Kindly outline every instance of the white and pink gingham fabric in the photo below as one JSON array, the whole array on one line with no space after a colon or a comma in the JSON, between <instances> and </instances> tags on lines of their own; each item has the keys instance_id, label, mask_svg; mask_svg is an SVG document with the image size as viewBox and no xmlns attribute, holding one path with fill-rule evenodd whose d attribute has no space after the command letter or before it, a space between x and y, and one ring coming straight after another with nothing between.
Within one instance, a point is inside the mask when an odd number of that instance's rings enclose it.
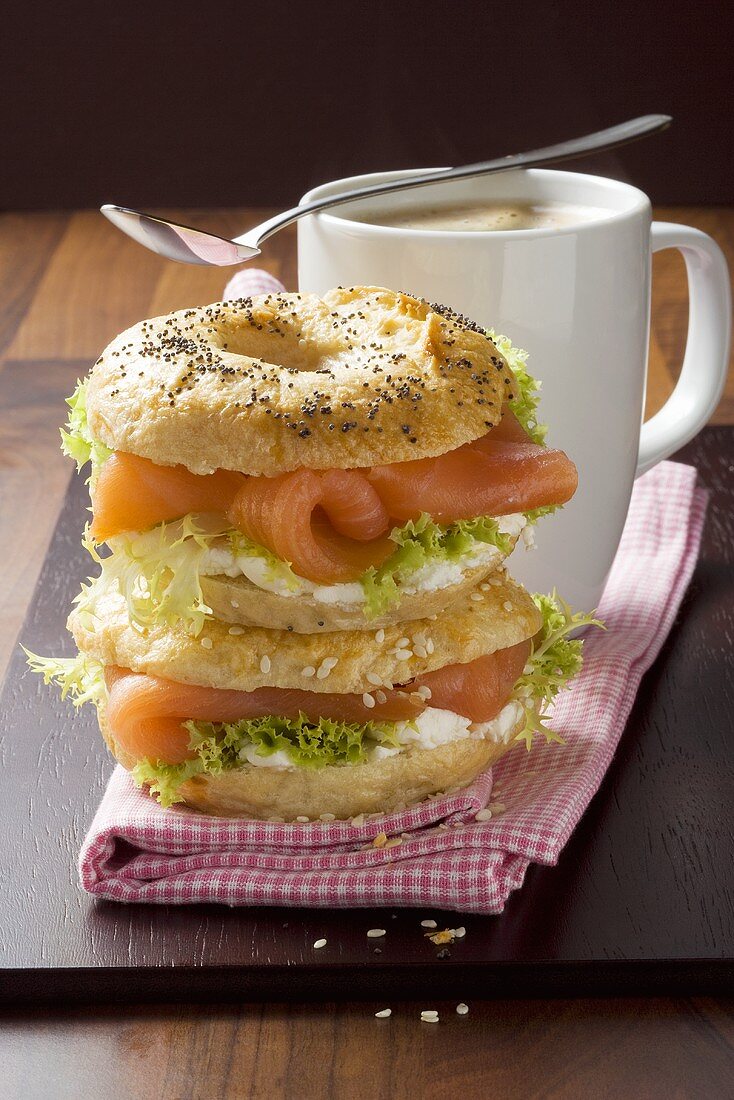
<instances>
[{"instance_id":1,"label":"white and pink gingham fabric","mask_svg":"<svg viewBox=\"0 0 734 1100\"><path fill-rule=\"evenodd\" d=\"M272 905L325 907L388 906L431 906L467 912L499 913L511 892L520 886L530 863L554 864L605 774L627 720L642 676L654 661L674 621L697 558L706 507L706 491L696 487L696 472L692 467L664 461L636 482L623 538L598 612L608 628L587 633L584 668L571 690L558 698L552 718L566 745L536 743L529 754L520 745L465 790L397 814L371 818L359 826L345 822L290 824L213 818L183 809L163 810L118 767L112 777L83 846L80 859L81 885L94 896L118 901L164 903L222 902L231 905ZM372 842L382 832L400 843L376 848ZM493 811L491 819L477 822L474 816L486 807Z\"/></svg>"}]
</instances>

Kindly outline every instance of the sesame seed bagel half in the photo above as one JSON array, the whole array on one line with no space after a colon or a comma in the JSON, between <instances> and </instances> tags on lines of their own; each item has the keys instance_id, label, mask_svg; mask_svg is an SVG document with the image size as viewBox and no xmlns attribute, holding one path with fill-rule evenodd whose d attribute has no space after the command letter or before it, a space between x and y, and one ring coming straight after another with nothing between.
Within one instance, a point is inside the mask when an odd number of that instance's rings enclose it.
<instances>
[{"instance_id":1,"label":"sesame seed bagel half","mask_svg":"<svg viewBox=\"0 0 734 1100\"><path fill-rule=\"evenodd\" d=\"M326 813L343 820L362 814L390 813L404 809L440 792L464 787L503 756L510 748L524 721L522 714L502 741L468 738L431 748L410 747L394 756L352 765L331 765L316 769L298 767L282 769L245 764L217 775L199 774L181 784L179 793L187 806L211 815L289 821L304 817L314 821ZM100 729L111 752L128 771L136 764L114 741L101 708L99 715Z\"/></svg>"},{"instance_id":2,"label":"sesame seed bagel half","mask_svg":"<svg viewBox=\"0 0 734 1100\"><path fill-rule=\"evenodd\" d=\"M269 477L297 469L357 468L439 455L480 437L499 421L505 395L516 392L512 374L498 349L479 327L449 310L385 288L358 287L328 291L322 299L312 294L271 294L180 311L139 323L115 338L93 367L87 395L87 415L92 435L113 450L136 454L162 465L181 464L198 475L225 469Z\"/></svg>"},{"instance_id":3,"label":"sesame seed bagel half","mask_svg":"<svg viewBox=\"0 0 734 1100\"><path fill-rule=\"evenodd\" d=\"M376 678L385 686L407 682L418 676L454 663L465 663L519 643L533 636L541 626L541 616L530 596L504 573L497 573L486 591L475 588L442 613L408 623L390 625L373 632L361 630L308 634L254 627L233 635L229 624L209 619L196 639L181 629L158 626L144 632L130 626L124 599L116 590L101 591L93 609L73 610L68 624L79 650L102 663L183 683L250 692L262 687L301 688L309 691L342 694L362 693L372 690ZM322 667L328 668L328 674L318 674Z\"/></svg>"}]
</instances>

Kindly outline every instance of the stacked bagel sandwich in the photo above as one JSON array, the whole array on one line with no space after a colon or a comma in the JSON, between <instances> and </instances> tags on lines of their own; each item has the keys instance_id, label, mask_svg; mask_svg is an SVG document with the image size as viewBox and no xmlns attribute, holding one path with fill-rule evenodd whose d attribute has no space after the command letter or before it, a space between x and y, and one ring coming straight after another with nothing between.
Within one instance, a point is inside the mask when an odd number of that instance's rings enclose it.
<instances>
[{"instance_id":1,"label":"stacked bagel sandwich","mask_svg":"<svg viewBox=\"0 0 734 1100\"><path fill-rule=\"evenodd\" d=\"M292 820L390 811L468 782L517 742L544 731L543 708L580 665L580 643L566 637L580 620L550 597L533 599L508 577L502 562L541 515L568 501L576 488L576 469L563 452L546 447L535 417L537 394L519 351L450 310L384 288L354 287L324 294L272 294L173 313L129 328L106 349L73 397L64 448L81 466L89 462L92 520L84 538L99 571L82 590L69 622L80 656L61 660L31 656L31 663L80 702L93 700L111 752L165 805L180 801L209 813Z\"/></svg>"}]
</instances>

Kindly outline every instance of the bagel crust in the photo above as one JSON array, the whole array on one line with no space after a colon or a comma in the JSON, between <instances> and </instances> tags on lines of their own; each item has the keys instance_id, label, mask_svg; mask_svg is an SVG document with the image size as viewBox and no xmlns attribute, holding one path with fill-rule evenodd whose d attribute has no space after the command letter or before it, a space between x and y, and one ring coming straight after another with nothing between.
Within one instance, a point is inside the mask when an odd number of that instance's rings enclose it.
<instances>
[{"instance_id":1,"label":"bagel crust","mask_svg":"<svg viewBox=\"0 0 734 1100\"><path fill-rule=\"evenodd\" d=\"M322 299L312 294L271 294L185 310L142 322L122 333L105 350L93 368L87 394L87 417L93 436L112 449L137 454L162 465L182 464L197 475L223 468L266 477L297 469L355 468L436 456L480 437L499 421L505 397L516 392L511 372L498 349L479 327L449 310L385 288L356 287L329 291Z\"/></svg>"},{"instance_id":2,"label":"bagel crust","mask_svg":"<svg viewBox=\"0 0 734 1100\"><path fill-rule=\"evenodd\" d=\"M339 819L347 819L362 813L389 813L417 803L440 791L464 787L507 752L525 720L521 717L504 742L468 738L455 741L431 749L412 747L396 755L355 765L334 765L317 769L305 768L280 769L247 765L215 775L198 775L182 784L180 791L187 806L211 815L291 821L303 816L316 820L321 814L332 814ZM130 770L135 762L116 747L100 711L100 727L109 748L123 766Z\"/></svg>"},{"instance_id":3,"label":"bagel crust","mask_svg":"<svg viewBox=\"0 0 734 1100\"><path fill-rule=\"evenodd\" d=\"M93 610L73 610L68 624L80 651L103 663L188 684L247 691L263 687L295 688L341 694L371 691L376 675L384 685L406 683L420 675L454 663L466 663L534 636L542 624L541 615L527 592L504 573L496 573L484 587L480 585L437 616L390 625L375 631L354 630L331 633L307 634L256 627L231 635L229 624L209 619L196 639L181 629L158 626L144 632L131 628L124 599L115 589L101 593ZM324 660L329 666L336 657L336 664L324 675L317 674Z\"/></svg>"}]
</instances>

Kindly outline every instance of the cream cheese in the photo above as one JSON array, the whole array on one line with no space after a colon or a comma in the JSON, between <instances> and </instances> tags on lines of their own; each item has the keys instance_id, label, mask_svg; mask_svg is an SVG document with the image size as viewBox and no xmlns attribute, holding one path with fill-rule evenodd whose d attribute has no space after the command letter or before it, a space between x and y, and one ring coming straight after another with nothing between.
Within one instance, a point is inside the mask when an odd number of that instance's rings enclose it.
<instances>
[{"instance_id":1,"label":"cream cheese","mask_svg":"<svg viewBox=\"0 0 734 1100\"><path fill-rule=\"evenodd\" d=\"M365 596L362 586L358 582L328 585L319 585L298 576L291 584L281 577L274 576L268 562L260 556L234 552L224 540L220 545L214 544L202 556L199 571L203 576L224 575L234 578L244 575L255 586L283 597L312 596L314 600L325 605L354 608L364 604ZM503 555L494 545L476 542L475 547L455 561L438 561L422 566L401 588L406 595L435 591L459 583L466 572L481 566L492 568L500 564ZM518 513L498 518L499 532L514 537L519 536L526 525L524 514Z\"/></svg>"}]
</instances>

